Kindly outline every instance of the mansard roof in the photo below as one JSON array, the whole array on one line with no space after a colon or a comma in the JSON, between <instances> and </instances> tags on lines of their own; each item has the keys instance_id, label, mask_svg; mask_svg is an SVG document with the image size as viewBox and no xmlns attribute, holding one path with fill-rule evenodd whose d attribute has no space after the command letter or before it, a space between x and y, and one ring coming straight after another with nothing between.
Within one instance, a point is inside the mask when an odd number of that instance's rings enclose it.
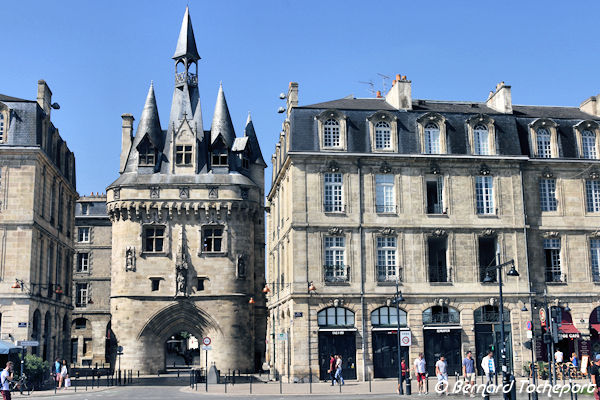
<instances>
[{"instance_id":1,"label":"mansard roof","mask_svg":"<svg viewBox=\"0 0 600 400\"><path fill-rule=\"evenodd\" d=\"M190 16L189 13L189 7L187 7L184 15L176 48L173 59L186 58L191 61L195 61L200 59L197 49Z\"/></svg>"},{"instance_id":2,"label":"mansard roof","mask_svg":"<svg viewBox=\"0 0 600 400\"><path fill-rule=\"evenodd\" d=\"M32 100L28 100L14 97L1 94L0 95L0 101L5 102L29 102L34 103L37 101Z\"/></svg>"}]
</instances>

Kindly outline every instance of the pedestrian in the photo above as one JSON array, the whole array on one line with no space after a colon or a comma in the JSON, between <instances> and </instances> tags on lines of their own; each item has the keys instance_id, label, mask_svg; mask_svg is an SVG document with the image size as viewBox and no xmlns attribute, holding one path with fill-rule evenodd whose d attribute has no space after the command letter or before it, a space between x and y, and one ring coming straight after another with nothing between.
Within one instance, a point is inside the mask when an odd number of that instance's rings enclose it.
<instances>
[{"instance_id":1,"label":"pedestrian","mask_svg":"<svg viewBox=\"0 0 600 400\"><path fill-rule=\"evenodd\" d=\"M495 367L495 363L493 355L493 351L490 350L486 356L482 359L481 366L487 378L487 384L491 384L494 377L496 371Z\"/></svg>"},{"instance_id":2,"label":"pedestrian","mask_svg":"<svg viewBox=\"0 0 600 400\"><path fill-rule=\"evenodd\" d=\"M406 379L407 367L406 362L404 358L403 359L402 357L400 367L401 365L401 371L402 381L405 381ZM400 394L400 389L401 385L400 383L398 384L397 393Z\"/></svg>"},{"instance_id":3,"label":"pedestrian","mask_svg":"<svg viewBox=\"0 0 600 400\"><path fill-rule=\"evenodd\" d=\"M62 364L60 371L60 375L59 388L60 390L61 386L65 381L65 380L68 376L68 372L66 360L64 360L63 359Z\"/></svg>"},{"instance_id":4,"label":"pedestrian","mask_svg":"<svg viewBox=\"0 0 600 400\"><path fill-rule=\"evenodd\" d=\"M436 363L435 367L436 371L436 375L438 380L436 387L436 390L440 396L443 394L448 395L448 384L447 363L443 355L440 355L439 359Z\"/></svg>"},{"instance_id":5,"label":"pedestrian","mask_svg":"<svg viewBox=\"0 0 600 400\"><path fill-rule=\"evenodd\" d=\"M557 349L554 355L556 365L557 364L562 364L563 362L564 357L563 352L559 349Z\"/></svg>"},{"instance_id":6,"label":"pedestrian","mask_svg":"<svg viewBox=\"0 0 600 400\"><path fill-rule=\"evenodd\" d=\"M596 354L590 370L590 374L592 383L595 387L594 392L594 396L595 400L600 400L600 394L599 390L600 382L600 354Z\"/></svg>"},{"instance_id":7,"label":"pedestrian","mask_svg":"<svg viewBox=\"0 0 600 400\"><path fill-rule=\"evenodd\" d=\"M3 400L11 400L10 383L14 379L13 365L13 361L8 361L5 368L0 375L1 389L2 396Z\"/></svg>"},{"instance_id":8,"label":"pedestrian","mask_svg":"<svg viewBox=\"0 0 600 400\"><path fill-rule=\"evenodd\" d=\"M60 381L60 377L61 363L59 358L58 357L55 359L54 366L54 375L53 373L56 382L55 385Z\"/></svg>"},{"instance_id":9,"label":"pedestrian","mask_svg":"<svg viewBox=\"0 0 600 400\"><path fill-rule=\"evenodd\" d=\"M336 371L335 365L336 363L336 359L334 355L332 353L330 356L329 364L329 368L328 373L330 374L331 382L331 386L333 386L335 381L336 381L335 375Z\"/></svg>"},{"instance_id":10,"label":"pedestrian","mask_svg":"<svg viewBox=\"0 0 600 400\"><path fill-rule=\"evenodd\" d=\"M472 356L472 352L467 350L465 357L462 362L462 367L463 375L465 380L465 384L470 385L470 397L475 397L474 393L476 381L475 361Z\"/></svg>"},{"instance_id":11,"label":"pedestrian","mask_svg":"<svg viewBox=\"0 0 600 400\"><path fill-rule=\"evenodd\" d=\"M577 368L581 365L579 365L579 360L576 353L574 351L571 356L570 361L572 363L573 367Z\"/></svg>"},{"instance_id":12,"label":"pedestrian","mask_svg":"<svg viewBox=\"0 0 600 400\"><path fill-rule=\"evenodd\" d=\"M418 384L419 395L423 394L427 394L426 388L424 383L426 378L426 362L424 358L423 353L419 353L418 358L414 360L414 365L413 365Z\"/></svg>"},{"instance_id":13,"label":"pedestrian","mask_svg":"<svg viewBox=\"0 0 600 400\"><path fill-rule=\"evenodd\" d=\"M345 384L342 374L342 359L341 355L337 355L336 358L335 369L336 367L335 379L337 380L338 384L343 385Z\"/></svg>"}]
</instances>

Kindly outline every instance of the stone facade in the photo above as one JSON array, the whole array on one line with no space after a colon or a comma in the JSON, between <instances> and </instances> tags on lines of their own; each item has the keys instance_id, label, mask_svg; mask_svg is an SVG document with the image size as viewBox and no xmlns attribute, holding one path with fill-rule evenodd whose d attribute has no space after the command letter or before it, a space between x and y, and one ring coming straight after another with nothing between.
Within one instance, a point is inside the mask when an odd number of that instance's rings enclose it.
<instances>
[{"instance_id":1,"label":"stone facade","mask_svg":"<svg viewBox=\"0 0 600 400\"><path fill-rule=\"evenodd\" d=\"M600 217L600 188L598 178L598 115L592 112L591 99L579 108L512 105L510 86L500 83L485 102L447 102L411 99L411 82L399 76L387 96L368 99L348 98L298 107L298 85L291 82L287 97L287 117L273 156L273 185L268 195L267 248L268 362L276 373L287 375L293 380L325 377L330 352L343 353L345 377L396 377L396 281L405 300L399 305L401 330L410 333L412 344L401 349L410 366L419 353L424 351L430 370L439 354L446 354L451 372L459 368L463 354L470 349L480 358L491 345L499 349L499 306L496 262L512 261L520 277L507 276L510 265L502 271L506 327L515 373L532 358L525 323L533 318L537 359L545 358L537 309L544 302L563 309L563 326L572 323L580 333L576 340L564 339L556 346L583 354L600 351L597 331L599 270L595 238ZM492 283L483 282L488 274ZM554 211L552 197L558 205Z\"/></svg>"},{"instance_id":2,"label":"stone facade","mask_svg":"<svg viewBox=\"0 0 600 400\"><path fill-rule=\"evenodd\" d=\"M68 359L71 315L71 260L73 252L74 210L77 194L75 185L75 158L51 121L51 110L60 108L51 102L51 90L42 79L38 83L37 100L32 101L0 95L0 290L1 339L15 343L21 340L31 340L40 342L40 347L28 348L28 352L39 355L48 361L57 357Z\"/></svg>"},{"instance_id":3,"label":"stone facade","mask_svg":"<svg viewBox=\"0 0 600 400\"><path fill-rule=\"evenodd\" d=\"M154 373L165 368L166 341L181 332L187 332L199 339L206 336L212 338L208 361L222 371L229 369L253 369L261 364L264 351L264 301L260 295L264 279L264 164L252 122L248 117L244 137L236 137L222 87L218 95L211 130L203 130L196 65L199 59L189 14L186 10L175 54L175 88L167 131L161 128L152 86L134 137L133 132L133 116L123 114L121 176L107 188L107 210L112 223L111 292L112 329L118 344L124 348L120 363L122 368Z\"/></svg>"},{"instance_id":4,"label":"stone facade","mask_svg":"<svg viewBox=\"0 0 600 400\"><path fill-rule=\"evenodd\" d=\"M75 252L73 260L73 281L74 307L71 334L72 363L79 366L96 365L100 367L111 364L114 360L115 353L113 336L111 331L110 298L112 227L106 210L106 194L93 194L89 196L81 196L77 203L75 217L76 235Z\"/></svg>"}]
</instances>

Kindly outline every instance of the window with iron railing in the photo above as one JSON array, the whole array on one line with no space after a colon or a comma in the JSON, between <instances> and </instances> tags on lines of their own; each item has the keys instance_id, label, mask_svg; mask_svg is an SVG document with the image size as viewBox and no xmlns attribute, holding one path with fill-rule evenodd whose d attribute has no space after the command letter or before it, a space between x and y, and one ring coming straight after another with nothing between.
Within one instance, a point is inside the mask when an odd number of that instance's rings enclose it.
<instances>
[{"instance_id":1,"label":"window with iron railing","mask_svg":"<svg viewBox=\"0 0 600 400\"><path fill-rule=\"evenodd\" d=\"M556 186L556 180L552 178L544 178L540 180L540 205L541 211L557 211Z\"/></svg>"},{"instance_id":2,"label":"window with iron railing","mask_svg":"<svg viewBox=\"0 0 600 400\"><path fill-rule=\"evenodd\" d=\"M444 181L442 176L437 176L426 179L426 208L427 214L441 214L445 213L443 197L443 185Z\"/></svg>"},{"instance_id":3,"label":"window with iron railing","mask_svg":"<svg viewBox=\"0 0 600 400\"><path fill-rule=\"evenodd\" d=\"M561 242L559 238L548 238L543 240L543 244L545 256L545 261L546 269L545 267L546 282L564 282L565 278L562 272L561 265Z\"/></svg>"},{"instance_id":4,"label":"window with iron railing","mask_svg":"<svg viewBox=\"0 0 600 400\"><path fill-rule=\"evenodd\" d=\"M447 242L446 238L432 238L434 237L428 239L429 277L429 282L449 282L449 279L447 265Z\"/></svg>"},{"instance_id":5,"label":"window with iron railing","mask_svg":"<svg viewBox=\"0 0 600 400\"><path fill-rule=\"evenodd\" d=\"M345 238L342 236L329 236L324 238L324 258L325 262L324 267L324 280L327 282L345 282L349 280L349 267L345 263Z\"/></svg>"},{"instance_id":6,"label":"window with iron railing","mask_svg":"<svg viewBox=\"0 0 600 400\"><path fill-rule=\"evenodd\" d=\"M377 278L379 282L393 281L397 281L397 260L396 262L397 244L396 237L381 236L376 238L377 254Z\"/></svg>"},{"instance_id":7,"label":"window with iron railing","mask_svg":"<svg viewBox=\"0 0 600 400\"><path fill-rule=\"evenodd\" d=\"M376 212L381 213L396 213L395 195L394 180L394 176L390 174L375 174L376 198Z\"/></svg>"},{"instance_id":8,"label":"window with iron railing","mask_svg":"<svg viewBox=\"0 0 600 400\"><path fill-rule=\"evenodd\" d=\"M477 214L483 214L481 215L491 214L495 214L494 201L493 182L493 178L490 176L476 176L476 208Z\"/></svg>"},{"instance_id":9,"label":"window with iron railing","mask_svg":"<svg viewBox=\"0 0 600 400\"><path fill-rule=\"evenodd\" d=\"M591 264L591 269L593 282L600 282L600 239L590 239L590 246L591 258L590 256Z\"/></svg>"},{"instance_id":10,"label":"window with iron railing","mask_svg":"<svg viewBox=\"0 0 600 400\"><path fill-rule=\"evenodd\" d=\"M459 311L451 307L445 306L433 306L424 311L422 315L423 319L423 324L460 324L460 316Z\"/></svg>"},{"instance_id":11,"label":"window with iron railing","mask_svg":"<svg viewBox=\"0 0 600 400\"><path fill-rule=\"evenodd\" d=\"M343 212L344 209L343 204L343 179L341 173L326 173L324 176L324 208L325 212Z\"/></svg>"}]
</instances>

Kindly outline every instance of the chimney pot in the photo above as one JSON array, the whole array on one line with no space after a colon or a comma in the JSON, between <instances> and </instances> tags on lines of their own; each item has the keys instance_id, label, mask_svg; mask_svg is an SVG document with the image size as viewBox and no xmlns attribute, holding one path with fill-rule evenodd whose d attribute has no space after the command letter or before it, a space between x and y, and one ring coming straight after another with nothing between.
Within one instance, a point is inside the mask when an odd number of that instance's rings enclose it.
<instances>
[{"instance_id":1,"label":"chimney pot","mask_svg":"<svg viewBox=\"0 0 600 400\"><path fill-rule=\"evenodd\" d=\"M406 81L407 79L407 78L404 74L402 77L402 81Z\"/></svg>"},{"instance_id":2,"label":"chimney pot","mask_svg":"<svg viewBox=\"0 0 600 400\"><path fill-rule=\"evenodd\" d=\"M382 96L381 91L378 90L376 93L376 97L379 98L383 97Z\"/></svg>"},{"instance_id":3,"label":"chimney pot","mask_svg":"<svg viewBox=\"0 0 600 400\"><path fill-rule=\"evenodd\" d=\"M401 80L401 74L396 74L396 80L399 81Z\"/></svg>"}]
</instances>

